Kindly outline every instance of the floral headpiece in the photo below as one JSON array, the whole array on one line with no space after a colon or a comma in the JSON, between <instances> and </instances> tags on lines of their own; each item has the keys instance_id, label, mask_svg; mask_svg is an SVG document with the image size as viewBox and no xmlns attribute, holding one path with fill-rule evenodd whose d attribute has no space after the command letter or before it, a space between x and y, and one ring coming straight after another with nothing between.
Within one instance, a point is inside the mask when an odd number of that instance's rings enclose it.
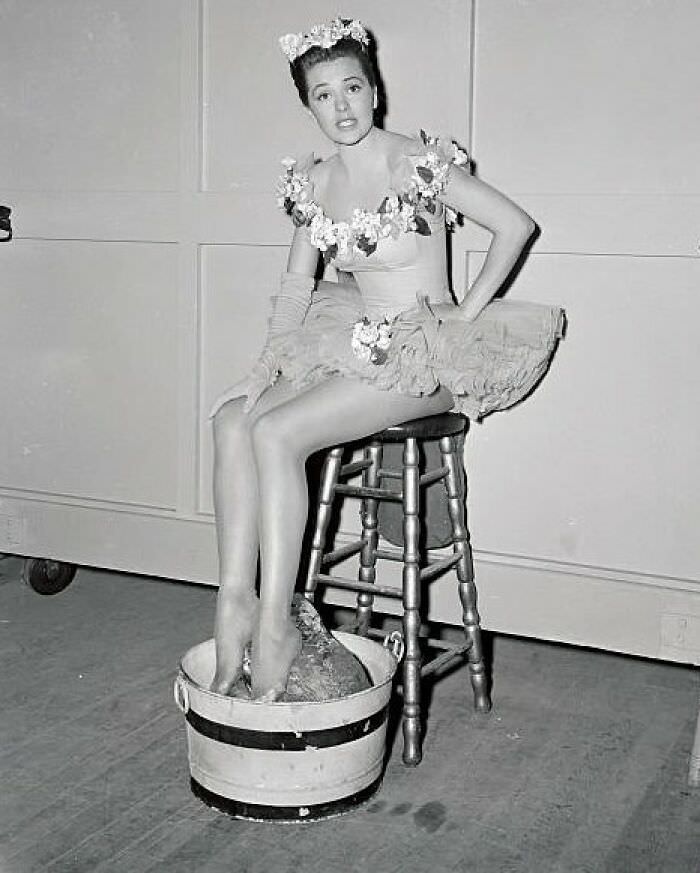
<instances>
[{"instance_id":1,"label":"floral headpiece","mask_svg":"<svg viewBox=\"0 0 700 873\"><path fill-rule=\"evenodd\" d=\"M330 48L343 38L350 38L360 42L363 46L367 46L369 42L369 36L366 30L359 20L348 20L337 17L328 23L314 26L308 33L289 33L279 38L280 47L288 59L290 63L313 47Z\"/></svg>"}]
</instances>

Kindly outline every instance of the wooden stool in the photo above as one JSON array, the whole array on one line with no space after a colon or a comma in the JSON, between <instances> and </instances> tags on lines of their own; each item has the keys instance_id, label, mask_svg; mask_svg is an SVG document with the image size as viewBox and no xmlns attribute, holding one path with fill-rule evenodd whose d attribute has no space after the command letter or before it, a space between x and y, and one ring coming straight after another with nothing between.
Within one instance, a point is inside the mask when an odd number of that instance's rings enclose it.
<instances>
[{"instance_id":1,"label":"wooden stool","mask_svg":"<svg viewBox=\"0 0 700 873\"><path fill-rule=\"evenodd\" d=\"M356 632L365 636L369 631L373 600L376 594L402 599L405 652L403 667L403 762L415 766L421 761L420 686L421 676L434 671L456 656L467 653L475 708L481 712L488 712L491 706L487 688L470 544L465 523L464 500L459 477L461 459L455 449L455 437L464 434L467 420L460 414L445 413L403 423L372 436L364 447L362 459L342 465L343 447L332 448L327 455L322 474L317 515L305 592L308 599L313 600L318 583L358 591ZM444 652L423 666L419 638L421 623L421 588L424 583L437 577L452 567L456 570L466 641L458 646L437 645ZM452 555L435 555L427 548L421 556L421 489L437 481L443 481L451 528ZM326 535L336 494L362 498L360 539L329 552L324 552ZM403 548L379 548L378 500L398 501L403 506ZM375 583L377 559L403 562L402 588ZM439 440L441 467L421 474L419 444L428 440ZM360 557L358 580L332 576L320 570L358 553ZM382 468L383 443L403 442L403 462L401 472ZM361 474L362 486L341 484L340 480ZM402 489L383 487L383 480L400 480Z\"/></svg>"}]
</instances>

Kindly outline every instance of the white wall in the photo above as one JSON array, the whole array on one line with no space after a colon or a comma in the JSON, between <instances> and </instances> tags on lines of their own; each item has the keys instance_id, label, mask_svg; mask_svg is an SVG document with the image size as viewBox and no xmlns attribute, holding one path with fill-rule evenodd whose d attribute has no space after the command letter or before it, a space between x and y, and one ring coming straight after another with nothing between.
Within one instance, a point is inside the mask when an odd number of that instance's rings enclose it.
<instances>
[{"instance_id":1,"label":"white wall","mask_svg":"<svg viewBox=\"0 0 700 873\"><path fill-rule=\"evenodd\" d=\"M36 0L30 4L0 4L0 79L16 84L3 96L3 136L0 140L0 199L13 207L16 240L0 248L0 368L0 403L5 423L0 440L0 550L207 582L217 576L210 491L211 445L205 411L218 391L246 370L259 345L290 229L274 202L279 157L322 147L312 125L297 101L275 38L337 12L322 0L256 5L237 0L69 0L60 4ZM389 100L388 127L409 132L419 127L451 133L471 148L480 175L531 211L543 231L510 295L564 304L570 328L544 383L523 406L473 426L468 442L469 508L484 624L492 628L700 663L700 608L696 446L698 381L697 320L700 117L693 111L700 8L691 0L527 0L441 0L435 3L361 0L351 10L375 29ZM477 269L488 238L478 228L466 227L455 239L455 286ZM453 584L443 579L431 599L433 615L458 621Z\"/></svg>"},{"instance_id":2,"label":"white wall","mask_svg":"<svg viewBox=\"0 0 700 873\"><path fill-rule=\"evenodd\" d=\"M610 580L633 591L618 615L620 648L633 648L629 627L642 620L649 586L697 593L700 573L698 430L699 360L695 329L699 314L700 122L695 91L700 8L693 0L589 2L499 0L477 3L474 73L473 151L481 175L526 206L543 230L511 296L563 303L570 327L548 377L534 396L519 408L474 429L468 448L472 534L491 587L483 596L484 612L514 631L528 623L502 598L533 570L566 594L538 599L538 626L547 625L555 637L595 641L610 631L598 631L607 596L601 598L598 579ZM661 596L648 615L646 652L666 650L670 614L684 613L686 597L669 604ZM700 636L692 621L684 640L693 658L700 652ZM583 610L573 635L568 611Z\"/></svg>"}]
</instances>

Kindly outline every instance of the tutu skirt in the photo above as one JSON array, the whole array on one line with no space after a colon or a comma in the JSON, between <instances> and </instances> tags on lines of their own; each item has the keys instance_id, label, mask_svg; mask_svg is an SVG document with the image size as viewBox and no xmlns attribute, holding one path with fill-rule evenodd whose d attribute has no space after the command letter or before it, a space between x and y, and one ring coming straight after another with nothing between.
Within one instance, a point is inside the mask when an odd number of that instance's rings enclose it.
<instances>
[{"instance_id":1,"label":"tutu skirt","mask_svg":"<svg viewBox=\"0 0 700 873\"><path fill-rule=\"evenodd\" d=\"M474 419L511 406L528 394L545 373L564 326L564 312L557 307L521 301L499 300L489 303L473 322L464 322L456 308L453 316L444 303L434 312L426 298L420 298L416 307L389 318L383 348L371 360L357 344L357 325L366 316L376 320L382 313L367 313L357 286L323 282L316 291L302 326L272 338L269 344L281 372L296 388L305 388L333 376L356 378L383 389L419 396L432 393L441 385L449 388L455 398L455 409Z\"/></svg>"}]
</instances>

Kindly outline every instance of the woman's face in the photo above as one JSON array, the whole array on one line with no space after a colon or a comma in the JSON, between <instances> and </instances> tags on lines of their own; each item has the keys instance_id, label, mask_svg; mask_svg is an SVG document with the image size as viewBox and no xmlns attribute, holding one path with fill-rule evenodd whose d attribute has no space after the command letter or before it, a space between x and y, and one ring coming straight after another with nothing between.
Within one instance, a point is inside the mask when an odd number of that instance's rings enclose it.
<instances>
[{"instance_id":1,"label":"woman's face","mask_svg":"<svg viewBox=\"0 0 700 873\"><path fill-rule=\"evenodd\" d=\"M316 64L307 71L308 107L323 132L337 145L352 145L362 140L373 127L373 112L375 105L375 92L365 75L358 60L351 56L344 56L333 60Z\"/></svg>"}]
</instances>

